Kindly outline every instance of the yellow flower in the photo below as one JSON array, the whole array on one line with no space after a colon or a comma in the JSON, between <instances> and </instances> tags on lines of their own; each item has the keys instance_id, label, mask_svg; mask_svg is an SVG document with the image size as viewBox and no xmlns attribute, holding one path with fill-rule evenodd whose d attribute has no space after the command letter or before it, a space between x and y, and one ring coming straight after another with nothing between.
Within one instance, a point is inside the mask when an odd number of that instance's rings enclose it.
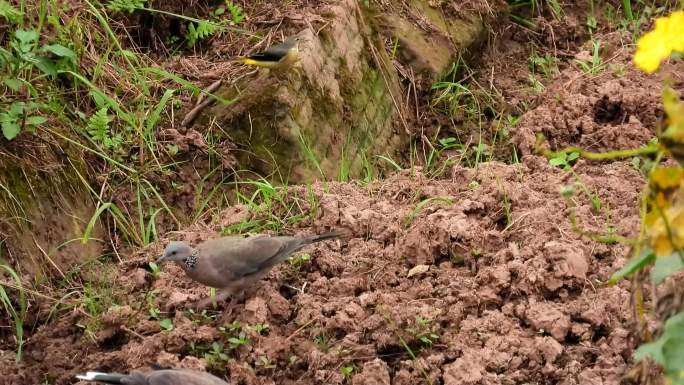
<instances>
[{"instance_id":1,"label":"yellow flower","mask_svg":"<svg viewBox=\"0 0 684 385\"><path fill-rule=\"evenodd\" d=\"M634 58L635 64L642 70L648 73L652 73L656 71L662 61L670 57L673 52L677 52L684 53L684 11L677 11L666 17L661 17L656 19L654 29L643 35L637 42L637 49Z\"/></svg>"}]
</instances>

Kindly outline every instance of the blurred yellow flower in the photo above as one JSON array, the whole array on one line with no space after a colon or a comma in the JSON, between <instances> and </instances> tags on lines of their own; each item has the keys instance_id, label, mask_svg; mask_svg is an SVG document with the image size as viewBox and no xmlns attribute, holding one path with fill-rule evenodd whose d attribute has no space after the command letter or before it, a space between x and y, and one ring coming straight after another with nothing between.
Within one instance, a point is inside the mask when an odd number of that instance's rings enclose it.
<instances>
[{"instance_id":1,"label":"blurred yellow flower","mask_svg":"<svg viewBox=\"0 0 684 385\"><path fill-rule=\"evenodd\" d=\"M648 73L652 73L656 71L662 61L670 57L673 52L684 53L684 11L677 11L666 17L660 17L656 19L654 29L643 35L637 42L637 49L634 58L635 64L642 70Z\"/></svg>"}]
</instances>

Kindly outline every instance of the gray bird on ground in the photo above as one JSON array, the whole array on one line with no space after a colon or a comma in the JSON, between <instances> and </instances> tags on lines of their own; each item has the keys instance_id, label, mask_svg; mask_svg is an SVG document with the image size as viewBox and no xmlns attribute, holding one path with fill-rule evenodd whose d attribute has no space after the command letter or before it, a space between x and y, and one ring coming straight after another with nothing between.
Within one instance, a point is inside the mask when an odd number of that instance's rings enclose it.
<instances>
[{"instance_id":1,"label":"gray bird on ground","mask_svg":"<svg viewBox=\"0 0 684 385\"><path fill-rule=\"evenodd\" d=\"M193 248L184 242L178 241L170 242L158 262L173 261L183 269L188 277L207 286L213 287L222 290L216 295L215 301L222 301L232 294L244 290L257 281L266 276L274 266L288 259L291 254L310 244L339 237L342 233L336 232L330 232L325 234L302 237L258 235L245 238L238 236L230 236L206 241ZM207 306L212 298L200 302L199 308Z\"/></svg>"},{"instance_id":2,"label":"gray bird on ground","mask_svg":"<svg viewBox=\"0 0 684 385\"><path fill-rule=\"evenodd\" d=\"M114 373L88 372L84 375L78 375L75 377L81 380L92 381L107 384L134 385L229 385L228 383L209 373L186 369L161 369L148 372L133 372L129 375Z\"/></svg>"}]
</instances>

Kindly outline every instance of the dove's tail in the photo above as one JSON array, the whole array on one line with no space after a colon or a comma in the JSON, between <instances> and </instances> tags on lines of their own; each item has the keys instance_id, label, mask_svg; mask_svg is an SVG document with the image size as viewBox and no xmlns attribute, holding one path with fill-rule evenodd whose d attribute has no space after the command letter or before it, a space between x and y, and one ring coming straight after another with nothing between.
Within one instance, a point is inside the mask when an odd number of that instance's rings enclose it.
<instances>
[{"instance_id":1,"label":"dove's tail","mask_svg":"<svg viewBox=\"0 0 684 385\"><path fill-rule=\"evenodd\" d=\"M333 231L331 232L325 233L323 234L310 236L303 238L302 246L303 245L310 244L322 241L338 238L344 235L341 231Z\"/></svg>"}]
</instances>

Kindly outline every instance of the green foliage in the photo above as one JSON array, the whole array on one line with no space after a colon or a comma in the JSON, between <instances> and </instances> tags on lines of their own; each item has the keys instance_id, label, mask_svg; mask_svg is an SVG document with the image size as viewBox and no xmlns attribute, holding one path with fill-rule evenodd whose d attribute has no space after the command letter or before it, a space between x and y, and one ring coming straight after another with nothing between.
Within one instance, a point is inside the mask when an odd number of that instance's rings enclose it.
<instances>
[{"instance_id":1,"label":"green foliage","mask_svg":"<svg viewBox=\"0 0 684 385\"><path fill-rule=\"evenodd\" d=\"M169 331L173 330L174 326L172 319L167 318L160 321L160 328L165 331Z\"/></svg>"},{"instance_id":2,"label":"green foliage","mask_svg":"<svg viewBox=\"0 0 684 385\"><path fill-rule=\"evenodd\" d=\"M559 61L557 57L552 55L548 53L541 56L536 52L533 52L528 60L528 64L530 71L534 74L541 73L546 79L551 78L559 73L558 64Z\"/></svg>"},{"instance_id":3,"label":"green foliage","mask_svg":"<svg viewBox=\"0 0 684 385\"><path fill-rule=\"evenodd\" d=\"M667 277L684 269L684 259L679 251L674 251L670 256L659 256L655 259L655 263L651 272L651 281L655 284L661 284Z\"/></svg>"},{"instance_id":4,"label":"green foliage","mask_svg":"<svg viewBox=\"0 0 684 385\"><path fill-rule=\"evenodd\" d=\"M242 8L238 5L229 0L225 0L225 7L221 6L215 9L212 13L213 16L217 18L225 14L227 8L231 16L231 20L229 22L230 25L234 26L238 25L244 21L245 17Z\"/></svg>"},{"instance_id":5,"label":"green foliage","mask_svg":"<svg viewBox=\"0 0 684 385\"><path fill-rule=\"evenodd\" d=\"M317 203L314 196L308 196L309 212L305 212L300 205L301 197L294 195L290 195L287 186L275 186L263 177L258 180L236 182L237 185L242 187L237 192L237 199L239 203L247 205L254 215L252 220L236 227L232 226L223 232L233 232L239 229L247 229L251 232L262 232L266 230L278 232L284 227L298 222L314 214Z\"/></svg>"},{"instance_id":6,"label":"green foliage","mask_svg":"<svg viewBox=\"0 0 684 385\"><path fill-rule=\"evenodd\" d=\"M311 259L311 255L307 253L300 253L298 254L293 256L289 258L288 263L297 270L301 269L306 264L310 263Z\"/></svg>"},{"instance_id":7,"label":"green foliage","mask_svg":"<svg viewBox=\"0 0 684 385\"><path fill-rule=\"evenodd\" d=\"M580 156L580 152L569 152L571 153L564 152L560 152L556 157L549 159L549 164L556 167L559 167L565 170L570 170L572 167L572 163L577 160Z\"/></svg>"},{"instance_id":8,"label":"green foliage","mask_svg":"<svg viewBox=\"0 0 684 385\"><path fill-rule=\"evenodd\" d=\"M479 109L474 95L468 85L454 79L460 68L456 63L450 72L452 79L437 82L431 87L434 94L432 102L432 106L441 112L449 114L460 113L465 112L469 116L476 114Z\"/></svg>"},{"instance_id":9,"label":"green foliage","mask_svg":"<svg viewBox=\"0 0 684 385\"><path fill-rule=\"evenodd\" d=\"M201 324L199 325L209 324L216 320L217 316L216 314L211 314L206 310L202 310L201 312L197 312L191 308L186 311L186 318L190 319L193 324Z\"/></svg>"},{"instance_id":10,"label":"green foliage","mask_svg":"<svg viewBox=\"0 0 684 385\"><path fill-rule=\"evenodd\" d=\"M255 362L256 367L263 369L263 370L274 369L278 366L270 360L267 356L263 355L262 356L261 355L256 363Z\"/></svg>"},{"instance_id":11,"label":"green foliage","mask_svg":"<svg viewBox=\"0 0 684 385\"><path fill-rule=\"evenodd\" d=\"M156 280L160 277L161 271L160 267L157 263L153 262L150 262L149 265L153 279Z\"/></svg>"},{"instance_id":12,"label":"green foliage","mask_svg":"<svg viewBox=\"0 0 684 385\"><path fill-rule=\"evenodd\" d=\"M108 149L116 150L120 147L123 141L121 134L110 135L110 124L114 119L108 115L108 107L103 107L93 114L88 120L86 129L92 140L100 144Z\"/></svg>"},{"instance_id":13,"label":"green foliage","mask_svg":"<svg viewBox=\"0 0 684 385\"><path fill-rule=\"evenodd\" d=\"M87 313L95 318L103 313L114 304L112 288L98 282L88 282L84 285L82 295L83 295L82 302Z\"/></svg>"},{"instance_id":14,"label":"green foliage","mask_svg":"<svg viewBox=\"0 0 684 385\"><path fill-rule=\"evenodd\" d=\"M0 66L5 67L6 73L11 77L15 77L24 71L30 71L34 66L40 70L46 75L53 76L57 75L58 70L64 70L73 68L76 64L77 60L76 54L70 49L60 44L44 44L38 50L37 48L40 35L36 30L29 30L17 29L14 33L9 43L10 51L0 47Z\"/></svg>"},{"instance_id":15,"label":"green foliage","mask_svg":"<svg viewBox=\"0 0 684 385\"><path fill-rule=\"evenodd\" d=\"M21 132L22 128L32 131L39 125L46 122L48 120L41 116L33 115L34 111L36 111L42 106L32 102L14 101L6 112L0 113L0 123L4 137L8 140L12 140Z\"/></svg>"},{"instance_id":16,"label":"green foliage","mask_svg":"<svg viewBox=\"0 0 684 385\"><path fill-rule=\"evenodd\" d=\"M236 349L240 347L241 346L250 344L250 340L247 336L244 331L241 331L237 336L228 338L228 340L231 349Z\"/></svg>"},{"instance_id":17,"label":"green foliage","mask_svg":"<svg viewBox=\"0 0 684 385\"><path fill-rule=\"evenodd\" d=\"M684 312L681 312L668 319L665 323L663 333L658 339L652 342L643 344L635 351L634 355L635 361L640 361L647 357L651 358L662 367L669 380L668 384L679 385L684 384Z\"/></svg>"},{"instance_id":18,"label":"green foliage","mask_svg":"<svg viewBox=\"0 0 684 385\"><path fill-rule=\"evenodd\" d=\"M263 335L268 333L270 329L270 325L263 323L264 324L261 323L257 324L256 324L252 327L255 332L260 335Z\"/></svg>"},{"instance_id":19,"label":"green foliage","mask_svg":"<svg viewBox=\"0 0 684 385\"><path fill-rule=\"evenodd\" d=\"M18 296L9 296L6 288L4 285L0 285L0 303L2 303L3 307L12 318L14 322L14 332L17 343L16 362L20 361L22 357L22 352L24 341L24 320L26 319L27 307L27 302L21 280L19 276L9 265L0 262L0 271L3 271L10 275L16 286L18 292Z\"/></svg>"},{"instance_id":20,"label":"green foliage","mask_svg":"<svg viewBox=\"0 0 684 385\"><path fill-rule=\"evenodd\" d=\"M447 205L453 205L453 200L449 198L445 197L430 197L432 198L427 198L418 203L414 209L404 218L404 227L409 228L415 218L420 212L424 207L433 202L439 202L443 203Z\"/></svg>"},{"instance_id":21,"label":"green foliage","mask_svg":"<svg viewBox=\"0 0 684 385\"><path fill-rule=\"evenodd\" d=\"M206 39L213 35L220 30L220 26L216 24L204 20L200 20L196 23L192 22L188 24L188 29L186 35L186 43L188 47L194 47L198 41Z\"/></svg>"},{"instance_id":22,"label":"green foliage","mask_svg":"<svg viewBox=\"0 0 684 385\"><path fill-rule=\"evenodd\" d=\"M148 307L148 311L150 319L159 319L160 314L160 310L157 306L157 295L160 291L158 289L154 289L146 294L145 299L147 303Z\"/></svg>"},{"instance_id":23,"label":"green foliage","mask_svg":"<svg viewBox=\"0 0 684 385\"><path fill-rule=\"evenodd\" d=\"M424 347L429 348L433 346L439 339L439 336L436 332L435 328L433 324L433 320L429 318L420 316L415 316L415 326L409 330L414 336Z\"/></svg>"},{"instance_id":24,"label":"green foliage","mask_svg":"<svg viewBox=\"0 0 684 385\"><path fill-rule=\"evenodd\" d=\"M229 0L226 0L226 6L228 9L231 15L232 20L231 21L231 25L238 25L245 19L242 8L238 5Z\"/></svg>"},{"instance_id":25,"label":"green foliage","mask_svg":"<svg viewBox=\"0 0 684 385\"><path fill-rule=\"evenodd\" d=\"M204 358L209 366L218 370L225 370L225 365L230 359L224 348L224 343L216 341L209 346L203 345L197 345L193 340L190 344L190 353L195 356Z\"/></svg>"},{"instance_id":26,"label":"green foliage","mask_svg":"<svg viewBox=\"0 0 684 385\"><path fill-rule=\"evenodd\" d=\"M0 16L12 24L20 24L22 20L23 14L22 12L13 7L10 3L5 0L0 0Z\"/></svg>"},{"instance_id":27,"label":"green foliage","mask_svg":"<svg viewBox=\"0 0 684 385\"><path fill-rule=\"evenodd\" d=\"M580 66L583 72L592 75L596 75L606 68L605 62L604 64L600 55L601 45L601 40L596 40L592 41L592 45L591 58L582 60L580 59L575 59L574 62Z\"/></svg>"},{"instance_id":28,"label":"green foliage","mask_svg":"<svg viewBox=\"0 0 684 385\"><path fill-rule=\"evenodd\" d=\"M563 170L568 171L574 176L577 181L576 185L581 189L590 200L595 211L599 211L601 208L601 200L597 193L590 191L586 184L582 180L572 167L572 165L580 156L579 152L574 151L572 152L561 152L549 159L549 164L553 166L562 168ZM574 194L574 189L563 187L562 194L568 198Z\"/></svg>"},{"instance_id":29,"label":"green foliage","mask_svg":"<svg viewBox=\"0 0 684 385\"><path fill-rule=\"evenodd\" d=\"M536 27L536 24L530 19L532 18L541 15L545 8L546 9L550 10L554 18L561 20L564 13L561 5L558 0L509 0L508 3L511 11L510 14L511 19L515 22L530 28Z\"/></svg>"},{"instance_id":30,"label":"green foliage","mask_svg":"<svg viewBox=\"0 0 684 385\"><path fill-rule=\"evenodd\" d=\"M113 0L107 5L107 9L113 12L124 12L131 13L138 9L144 8L147 0Z\"/></svg>"},{"instance_id":31,"label":"green foliage","mask_svg":"<svg viewBox=\"0 0 684 385\"><path fill-rule=\"evenodd\" d=\"M36 68L49 77L55 77L59 71L75 67L77 60L75 53L70 49L57 43L39 45L40 34L35 30L16 29L12 34L8 44L9 50L0 46L0 78L5 86L15 93L22 93L34 90L33 84L39 77L33 77L33 69ZM31 97L31 101L19 100L11 94L0 99L0 103L6 103L10 104L0 115L0 122L2 126L3 136L8 140L12 140L24 129L32 131L38 126L44 123L48 120L36 113L47 106ZM0 10L7 18L20 17L0 2Z\"/></svg>"},{"instance_id":32,"label":"green foliage","mask_svg":"<svg viewBox=\"0 0 684 385\"><path fill-rule=\"evenodd\" d=\"M219 327L220 332L227 338L226 342L227 341L231 350L239 348L241 346L249 344L250 340L243 325L238 321L234 321L233 323L222 326L224 327Z\"/></svg>"},{"instance_id":33,"label":"green foliage","mask_svg":"<svg viewBox=\"0 0 684 385\"><path fill-rule=\"evenodd\" d=\"M340 371L342 375L346 378L350 378L352 375L355 369L356 368L352 365L347 365L349 366L344 366L340 368Z\"/></svg>"},{"instance_id":34,"label":"green foliage","mask_svg":"<svg viewBox=\"0 0 684 385\"><path fill-rule=\"evenodd\" d=\"M330 347L329 344L329 338L324 334L322 334L317 336L313 339L316 345L321 352L326 353L328 352Z\"/></svg>"}]
</instances>

